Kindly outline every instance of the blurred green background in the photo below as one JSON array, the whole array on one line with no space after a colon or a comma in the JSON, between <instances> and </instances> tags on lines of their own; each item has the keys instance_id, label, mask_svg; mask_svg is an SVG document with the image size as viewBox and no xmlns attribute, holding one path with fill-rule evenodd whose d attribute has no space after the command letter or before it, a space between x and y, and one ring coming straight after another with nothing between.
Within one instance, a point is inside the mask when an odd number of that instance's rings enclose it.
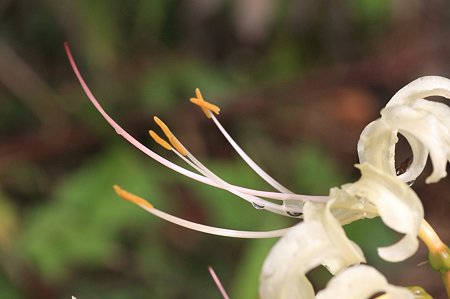
<instances>
[{"instance_id":1,"label":"blurred green background","mask_svg":"<svg viewBox=\"0 0 450 299\"><path fill-rule=\"evenodd\" d=\"M269 189L237 156L215 128L188 100L199 86L206 98L222 107L220 121L257 163L291 189L304 194L327 194L329 188L358 178L352 164L357 163L356 146L359 134L366 124L377 117L379 110L398 89L418 76L430 74L450 76L450 4L446 1L396 1L238 0L234 1L212 0L60 1L2 0L0 8L0 298L99 298L222 298L207 271L209 264L213 267L233 299L257 298L258 274L264 259L275 240L243 240L204 235L169 224L118 198L111 187L117 184L148 199L162 210L200 223L244 230L276 229L293 224L293 220L258 210L233 195L176 175L129 145L111 129L87 99L71 70L63 49L63 42L69 42L77 62L89 85L107 111L130 133L153 150L178 163L183 163L153 143L147 135L147 130L156 127L152 121L153 114L160 116L191 151L220 176L242 186ZM437 298L444 295L439 276L420 263L427 259L422 246L416 257L397 265L382 263L376 256L376 247L398 239L375 220L360 222L347 228L350 236L367 251L367 258L395 283L402 285L421 285ZM415 188L424 201L428 218L445 240L449 240L450 189L447 179L433 186L416 183ZM323 288L328 277L322 268L310 273L316 287Z\"/></svg>"}]
</instances>

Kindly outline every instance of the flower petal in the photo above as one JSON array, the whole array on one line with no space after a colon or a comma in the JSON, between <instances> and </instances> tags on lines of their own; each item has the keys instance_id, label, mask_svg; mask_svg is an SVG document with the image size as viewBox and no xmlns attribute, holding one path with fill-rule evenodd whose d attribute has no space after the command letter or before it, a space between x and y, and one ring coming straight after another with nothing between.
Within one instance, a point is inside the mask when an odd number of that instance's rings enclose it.
<instances>
[{"instance_id":1,"label":"flower petal","mask_svg":"<svg viewBox=\"0 0 450 299\"><path fill-rule=\"evenodd\" d=\"M334 274L351 264L357 264L365 261L364 255L359 247L354 243L348 239L339 221L334 217L330 211L330 209L336 201L336 199L330 199L326 205L317 203L308 202L304 207L304 216L305 222L314 221L320 222L323 226L328 238L333 246L340 254L326 259L321 263L333 274Z\"/></svg>"},{"instance_id":2,"label":"flower petal","mask_svg":"<svg viewBox=\"0 0 450 299\"><path fill-rule=\"evenodd\" d=\"M413 293L407 289L390 285L384 276L372 267L364 265L359 265L348 268L330 280L326 288L317 294L316 299L333 299L337 298L356 299L371 298L369 297L379 292L386 292L387 298L398 299L413 299L414 297Z\"/></svg>"},{"instance_id":3,"label":"flower petal","mask_svg":"<svg viewBox=\"0 0 450 299\"><path fill-rule=\"evenodd\" d=\"M334 269L340 269L354 263L359 263L362 257L354 258L354 253L343 252L342 248L349 248L349 245L341 245L347 241L352 247L353 245L349 239L341 239L343 232L338 231L342 229L339 223L335 229L339 234L339 236L331 236L322 222L313 220L300 223L294 227L283 237L277 242L270 252L264 263L260 278L260 299L267 299L314 298L314 290L305 275L308 271L326 262L330 263ZM318 214L322 213L321 209L316 207L310 207L313 209L317 208Z\"/></svg>"},{"instance_id":4,"label":"flower petal","mask_svg":"<svg viewBox=\"0 0 450 299\"><path fill-rule=\"evenodd\" d=\"M386 107L390 106L408 104L420 99L432 96L441 96L446 98L450 98L450 80L444 77L438 76L425 76L417 79L408 84L401 89L394 95L386 106Z\"/></svg>"},{"instance_id":5,"label":"flower petal","mask_svg":"<svg viewBox=\"0 0 450 299\"><path fill-rule=\"evenodd\" d=\"M342 189L350 195L370 203L377 208L379 214L386 225L396 231L405 234L404 238L390 247L379 250L379 254L383 259L394 262L404 260L413 254L417 249L418 244L417 237L424 213L422 204L414 191L396 177L391 176L367 163L356 165L361 171L362 175L360 179L355 183L342 186Z\"/></svg>"},{"instance_id":6,"label":"flower petal","mask_svg":"<svg viewBox=\"0 0 450 299\"><path fill-rule=\"evenodd\" d=\"M322 260L335 253L335 249L331 247L326 234L321 223L317 222L302 222L291 229L284 237L279 240L271 250L264 263L260 277L260 286L259 291L261 299L303 299L314 298L314 291L312 286L304 274L311 269L321 264Z\"/></svg>"},{"instance_id":7,"label":"flower petal","mask_svg":"<svg viewBox=\"0 0 450 299\"><path fill-rule=\"evenodd\" d=\"M411 106L394 106L383 109L382 114L382 118L385 122L389 123L390 127L398 131L406 137L411 146L414 156L412 166L413 175L408 175L408 171L404 174L410 179L415 179L414 175L416 176L421 173L417 173L418 169L422 170L426 161L428 150L433 166L433 172L426 180L427 183L436 182L446 176L446 168L447 160L450 160L450 108L446 105L439 103L422 100L418 100Z\"/></svg>"},{"instance_id":8,"label":"flower petal","mask_svg":"<svg viewBox=\"0 0 450 299\"><path fill-rule=\"evenodd\" d=\"M412 163L405 173L400 176L401 180L408 182L415 180L424 168L429 153L433 164L433 173L426 179L427 183L436 182L446 176L446 165L450 158L450 109L446 104L424 100L423 97L436 96L450 98L450 79L436 76L429 76L420 78L412 82L397 92L381 112L381 118L369 124L362 132L358 145L358 153L361 163L367 162L390 174L395 176L395 145L398 140L397 133L402 134L407 140L411 147L413 155Z\"/></svg>"}]
</instances>

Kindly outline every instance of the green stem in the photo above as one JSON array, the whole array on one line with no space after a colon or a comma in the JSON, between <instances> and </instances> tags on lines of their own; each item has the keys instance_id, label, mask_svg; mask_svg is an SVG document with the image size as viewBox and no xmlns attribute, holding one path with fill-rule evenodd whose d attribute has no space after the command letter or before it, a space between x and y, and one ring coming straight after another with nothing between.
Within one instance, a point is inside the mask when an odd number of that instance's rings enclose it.
<instances>
[{"instance_id":1,"label":"green stem","mask_svg":"<svg viewBox=\"0 0 450 299\"><path fill-rule=\"evenodd\" d=\"M429 250L429 257L431 266L436 270L441 272L442 277L447 293L449 299L450 299L450 251L446 244L442 242L438 235L427 221L423 219L419 232L419 236L428 248Z\"/></svg>"}]
</instances>

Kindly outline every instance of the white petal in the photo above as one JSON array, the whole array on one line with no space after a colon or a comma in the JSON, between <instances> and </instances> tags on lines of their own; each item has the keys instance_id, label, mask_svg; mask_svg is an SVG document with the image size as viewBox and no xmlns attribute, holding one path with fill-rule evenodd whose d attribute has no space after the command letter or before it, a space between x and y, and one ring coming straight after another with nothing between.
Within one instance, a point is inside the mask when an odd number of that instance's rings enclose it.
<instances>
[{"instance_id":1,"label":"white petal","mask_svg":"<svg viewBox=\"0 0 450 299\"><path fill-rule=\"evenodd\" d=\"M450 98L450 80L446 78L438 76L426 76L417 79L408 84L398 91L392 98L386 106L390 106L408 104L412 103L416 100L431 96L441 96L446 98Z\"/></svg>"},{"instance_id":2,"label":"white petal","mask_svg":"<svg viewBox=\"0 0 450 299\"><path fill-rule=\"evenodd\" d=\"M396 177L391 176L379 170L370 164L365 163L357 166L361 171L362 175L358 181L352 184L343 185L342 189L350 195L355 196L372 204L378 209L378 212L385 224L397 232L405 234L404 238L395 244L387 248L380 250L380 255L383 259L394 262L404 260L413 254L417 249L418 244L417 239L419 228L423 218L423 206L414 191Z\"/></svg>"},{"instance_id":3,"label":"white petal","mask_svg":"<svg viewBox=\"0 0 450 299\"><path fill-rule=\"evenodd\" d=\"M379 292L386 292L388 298L397 299L414 299L414 294L405 288L401 288L390 285L388 283L383 275L373 268L365 265L360 265L348 268L330 280L326 288L317 294L316 299L333 299L337 298L356 299L362 299L367 298Z\"/></svg>"},{"instance_id":4,"label":"white petal","mask_svg":"<svg viewBox=\"0 0 450 299\"><path fill-rule=\"evenodd\" d=\"M396 175L395 164L395 146L398 140L397 135L397 131L393 130L387 123L379 119L366 126L361 134L357 145L357 149L360 163L369 163L389 174Z\"/></svg>"},{"instance_id":5,"label":"white petal","mask_svg":"<svg viewBox=\"0 0 450 299\"><path fill-rule=\"evenodd\" d=\"M410 256L417 251L419 244L417 237L408 234L403 237L400 241L393 245L385 247L378 248L378 252L379 256L386 260L391 261L401 261Z\"/></svg>"},{"instance_id":6,"label":"white petal","mask_svg":"<svg viewBox=\"0 0 450 299\"><path fill-rule=\"evenodd\" d=\"M437 103L424 100L417 100L413 106L396 106L385 108L382 112L382 117L393 129L397 130L404 135L408 140L413 139L418 140L417 144L411 144L412 149L416 151L414 158L415 161L418 152L423 152L422 156L418 156L419 160L417 163L425 162L420 159L427 159L425 153L429 151L433 166L433 172L427 179L427 183L436 182L441 178L446 176L446 166L447 162L450 158L450 108L442 103ZM424 147L427 149L420 148Z\"/></svg>"},{"instance_id":7,"label":"white petal","mask_svg":"<svg viewBox=\"0 0 450 299\"><path fill-rule=\"evenodd\" d=\"M260 278L260 299L283 299L314 298L314 290L305 275L308 271L324 263L324 261L338 261L341 268L349 265L355 262L354 260L348 261L348 257L346 252L341 252L341 246L336 246L330 238L330 234L326 231L324 226L321 222L312 220L300 223L294 227L283 237L279 240L271 250L264 263Z\"/></svg>"},{"instance_id":8,"label":"white petal","mask_svg":"<svg viewBox=\"0 0 450 299\"><path fill-rule=\"evenodd\" d=\"M358 145L358 153L361 163L367 162L390 174L395 176L395 161L394 161L396 138L397 133L402 134L410 144L413 154L412 166L400 177L404 182L413 181L423 171L429 152L433 165L433 173L427 178L426 183L436 182L446 176L446 165L450 158L450 108L442 103L427 101L422 98L430 96L438 96L450 98L450 80L446 78L433 76L419 78L398 91L381 112L382 117L368 125L362 132Z\"/></svg>"},{"instance_id":9,"label":"white petal","mask_svg":"<svg viewBox=\"0 0 450 299\"><path fill-rule=\"evenodd\" d=\"M336 199L330 199L326 205L324 204L308 202L304 207L304 216L305 222L314 221L320 222L323 226L328 238L333 246L340 254L326 259L322 264L327 267L330 272L334 274L351 264L357 264L365 261L364 255L359 247L354 243L348 239L339 221L331 214L330 209L336 201Z\"/></svg>"}]
</instances>

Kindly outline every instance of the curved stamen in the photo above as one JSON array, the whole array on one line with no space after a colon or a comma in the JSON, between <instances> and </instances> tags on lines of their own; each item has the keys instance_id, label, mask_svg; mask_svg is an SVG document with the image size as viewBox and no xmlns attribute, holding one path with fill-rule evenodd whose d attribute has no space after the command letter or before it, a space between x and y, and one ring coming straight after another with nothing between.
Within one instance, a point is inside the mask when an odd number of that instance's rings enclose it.
<instances>
[{"instance_id":1,"label":"curved stamen","mask_svg":"<svg viewBox=\"0 0 450 299\"><path fill-rule=\"evenodd\" d=\"M294 193L274 179L266 172L254 162L232 138L226 131L215 116L212 114L212 119L225 138L227 139L230 144L247 164L248 164L251 169L255 171L261 178L277 190L283 193Z\"/></svg>"},{"instance_id":2,"label":"curved stamen","mask_svg":"<svg viewBox=\"0 0 450 299\"><path fill-rule=\"evenodd\" d=\"M198 171L215 182L222 187L222 189L226 190L235 195L243 199L252 204L255 204L262 209L265 209L278 214L286 216L286 207L282 206L263 199L257 196L252 195L241 192L232 185L222 179L215 174L204 165L197 159L187 150L187 159L189 159ZM297 210L301 211L301 207L297 207L296 211ZM181 155L178 156L182 157Z\"/></svg>"},{"instance_id":3,"label":"curved stamen","mask_svg":"<svg viewBox=\"0 0 450 299\"><path fill-rule=\"evenodd\" d=\"M294 193L287 188L282 185L274 179L268 174L252 160L234 140L228 133L213 114L209 113L207 117L213 120L213 121L223 135L243 160L247 163L249 167L253 170L265 181L273 187L279 191L283 193ZM218 107L207 102L203 98L201 94L199 89L197 87L196 92L197 98L191 98L191 102L201 107L204 112L206 108L209 109L207 105Z\"/></svg>"},{"instance_id":4,"label":"curved stamen","mask_svg":"<svg viewBox=\"0 0 450 299\"><path fill-rule=\"evenodd\" d=\"M189 152L186 148L176 137L165 123L157 117L155 115L154 120L162 130L168 139L172 146L169 145L164 141L155 133L151 130L151 137L158 143L166 148L171 150L192 167L205 176L215 182L223 188L248 201L259 206L267 207L268 210L277 210L279 214L283 214L288 209L264 200L254 195L243 192L239 190L233 185L225 181L217 176ZM302 209L298 205L297 201L290 201L289 203L290 209L295 210L290 212L297 213ZM302 201L306 200L302 197ZM287 194L293 194L292 192Z\"/></svg>"},{"instance_id":5,"label":"curved stamen","mask_svg":"<svg viewBox=\"0 0 450 299\"><path fill-rule=\"evenodd\" d=\"M206 177L186 169L160 156L142 144L127 132L116 122L109 116L97 100L83 78L76 64L67 42L64 45L68 59L75 74L86 95L94 106L111 126L115 129L116 133L122 136L127 141L148 156L170 169L190 178L205 184L224 189L223 186L218 185L217 183ZM322 196L315 197L313 196L305 196L294 194L287 194L256 190L232 185L236 189L247 194L255 195L270 198L284 200L288 199L305 200L315 200L324 202L329 198Z\"/></svg>"},{"instance_id":6,"label":"curved stamen","mask_svg":"<svg viewBox=\"0 0 450 299\"><path fill-rule=\"evenodd\" d=\"M115 129L116 133L120 135L130 143L148 156L167 167L181 174L206 184L216 186L209 179L198 174L181 167L171 162L152 151L141 143L128 133L117 123L109 116L97 100L87 85L78 68L74 60L67 42L64 45L69 61L76 76L85 93L94 106L101 114L110 125Z\"/></svg>"},{"instance_id":7,"label":"curved stamen","mask_svg":"<svg viewBox=\"0 0 450 299\"><path fill-rule=\"evenodd\" d=\"M238 191L233 186L216 175L190 153L173 134L167 125L155 116L155 121L161 128L173 146L172 151L199 172L221 186L226 190L239 197L262 209L266 209L275 213L297 217L301 215L302 206L300 206L298 201L291 202L289 205L289 210L284 204L281 206L262 199L256 196L246 194ZM173 142L174 139L176 143ZM189 160L192 164L188 162Z\"/></svg>"},{"instance_id":8,"label":"curved stamen","mask_svg":"<svg viewBox=\"0 0 450 299\"><path fill-rule=\"evenodd\" d=\"M324 203L328 201L329 197L327 196L319 196L305 195L290 193L284 193L252 189L236 185L229 183L227 183L230 187L242 193L255 196L274 200L291 201L307 201L322 202ZM172 148L170 149L181 158L185 162L198 172L208 177L209 176L205 175L201 168L200 168L184 155L181 154ZM223 186L215 185L215 187L223 189L228 189ZM213 182L215 181L211 179Z\"/></svg>"},{"instance_id":9,"label":"curved stamen","mask_svg":"<svg viewBox=\"0 0 450 299\"><path fill-rule=\"evenodd\" d=\"M255 239L260 238L270 238L283 236L290 228L268 231L243 231L227 229L209 226L193 222L168 214L157 209L145 199L123 189L117 185L114 185L113 188L120 197L139 206L148 212L171 223L204 233L222 236L240 238L251 238Z\"/></svg>"},{"instance_id":10,"label":"curved stamen","mask_svg":"<svg viewBox=\"0 0 450 299\"><path fill-rule=\"evenodd\" d=\"M208 266L208 269L215 283L221 294L223 298L224 299L229 299L229 297L225 290L225 289L222 284L220 280L216 274L214 270L211 266Z\"/></svg>"}]
</instances>

